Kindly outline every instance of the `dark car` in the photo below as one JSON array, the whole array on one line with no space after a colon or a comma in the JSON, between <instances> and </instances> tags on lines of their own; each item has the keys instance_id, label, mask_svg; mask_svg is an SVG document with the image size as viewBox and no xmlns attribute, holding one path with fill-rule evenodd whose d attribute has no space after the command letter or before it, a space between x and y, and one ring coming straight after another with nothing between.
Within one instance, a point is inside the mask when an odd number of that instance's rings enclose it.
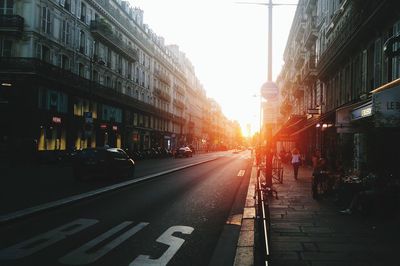
<instances>
[{"instance_id":1,"label":"dark car","mask_svg":"<svg viewBox=\"0 0 400 266\"><path fill-rule=\"evenodd\" d=\"M74 174L76 179L80 180L88 178L101 177L133 177L135 169L135 164L133 160L128 156L126 152L121 149L117 148L109 148L103 147L101 148L89 148L81 150L75 157L73 166Z\"/></svg>"},{"instance_id":2,"label":"dark car","mask_svg":"<svg viewBox=\"0 0 400 266\"><path fill-rule=\"evenodd\" d=\"M175 154L175 158L182 157L192 157L193 155L193 154L192 150L188 147L182 147L178 149Z\"/></svg>"}]
</instances>

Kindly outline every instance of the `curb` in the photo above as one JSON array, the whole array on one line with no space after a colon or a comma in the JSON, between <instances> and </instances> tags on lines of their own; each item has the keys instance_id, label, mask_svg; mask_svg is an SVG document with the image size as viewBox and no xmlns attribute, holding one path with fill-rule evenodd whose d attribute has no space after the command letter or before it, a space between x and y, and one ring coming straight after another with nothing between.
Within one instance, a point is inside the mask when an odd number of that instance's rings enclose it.
<instances>
[{"instance_id":1,"label":"curb","mask_svg":"<svg viewBox=\"0 0 400 266\"><path fill-rule=\"evenodd\" d=\"M73 203L100 195L104 193L112 191L126 187L130 185L150 180L155 178L161 176L181 170L216 160L223 157L215 157L217 158L210 159L203 161L179 167L153 174L130 180L98 189L80 194L68 197L58 200L38 205L28 208L17 211L4 215L0 215L0 224L8 223L32 215L69 204Z\"/></svg>"},{"instance_id":2,"label":"curb","mask_svg":"<svg viewBox=\"0 0 400 266\"><path fill-rule=\"evenodd\" d=\"M253 165L252 168L245 205L242 216L241 225L234 263L235 266L250 266L254 265L254 261L255 233L256 203L255 195L256 191L257 173L257 167Z\"/></svg>"}]
</instances>

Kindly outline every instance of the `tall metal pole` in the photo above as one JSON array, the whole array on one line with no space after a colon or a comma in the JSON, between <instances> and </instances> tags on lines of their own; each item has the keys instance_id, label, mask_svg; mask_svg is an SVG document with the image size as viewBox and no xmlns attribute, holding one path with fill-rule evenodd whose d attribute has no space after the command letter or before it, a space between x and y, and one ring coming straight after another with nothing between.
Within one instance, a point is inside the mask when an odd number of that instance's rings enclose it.
<instances>
[{"instance_id":1,"label":"tall metal pole","mask_svg":"<svg viewBox=\"0 0 400 266\"><path fill-rule=\"evenodd\" d=\"M272 187L272 165L273 153L271 152L272 146L272 128L271 124L265 123L266 139L266 143L265 160L266 158L265 171L266 184L268 187ZM269 12L268 17L268 69L267 82L272 82L272 9L273 5L272 0L269 0L268 9ZM263 110L263 115L265 112Z\"/></svg>"},{"instance_id":2,"label":"tall metal pole","mask_svg":"<svg viewBox=\"0 0 400 266\"><path fill-rule=\"evenodd\" d=\"M268 58L268 72L267 81L272 81L272 6L273 8L272 0L269 0L268 9L269 12L268 17Z\"/></svg>"}]
</instances>

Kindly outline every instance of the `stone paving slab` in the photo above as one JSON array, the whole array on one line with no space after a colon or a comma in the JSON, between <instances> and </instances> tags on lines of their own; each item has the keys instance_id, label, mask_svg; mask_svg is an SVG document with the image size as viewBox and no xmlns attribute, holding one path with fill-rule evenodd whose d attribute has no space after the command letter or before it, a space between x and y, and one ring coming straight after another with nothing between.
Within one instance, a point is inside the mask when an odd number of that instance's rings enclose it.
<instances>
[{"instance_id":1,"label":"stone paving slab","mask_svg":"<svg viewBox=\"0 0 400 266\"><path fill-rule=\"evenodd\" d=\"M270 265L304 265L313 266L324 265L328 266L333 265L400 265L400 259L398 255L400 248L400 226L399 217L394 218L366 217L359 214L348 216L341 215L337 206L328 198L317 201L311 197L311 169L304 166L300 168L298 180L294 180L291 166L285 164L283 184L274 183L274 187L278 192L278 199L274 198L269 199L270 221Z\"/></svg>"}]
</instances>

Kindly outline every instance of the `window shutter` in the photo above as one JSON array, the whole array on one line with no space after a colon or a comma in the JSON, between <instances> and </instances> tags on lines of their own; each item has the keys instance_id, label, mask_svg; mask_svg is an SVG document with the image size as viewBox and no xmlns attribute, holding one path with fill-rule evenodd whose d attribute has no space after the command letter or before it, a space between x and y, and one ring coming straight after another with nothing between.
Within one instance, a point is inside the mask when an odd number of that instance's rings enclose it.
<instances>
[{"instance_id":1,"label":"window shutter","mask_svg":"<svg viewBox=\"0 0 400 266\"><path fill-rule=\"evenodd\" d=\"M81 36L79 28L77 30L77 41L76 48L77 46L77 51L79 51L80 47L81 40Z\"/></svg>"},{"instance_id":2,"label":"window shutter","mask_svg":"<svg viewBox=\"0 0 400 266\"><path fill-rule=\"evenodd\" d=\"M66 22L66 28L65 35L66 33L65 40L65 41L67 45L71 44L71 28L69 22Z\"/></svg>"},{"instance_id":3,"label":"window shutter","mask_svg":"<svg viewBox=\"0 0 400 266\"><path fill-rule=\"evenodd\" d=\"M47 9L46 7L42 7L42 13L41 28L42 32L46 32L46 21L47 13Z\"/></svg>"},{"instance_id":4,"label":"window shutter","mask_svg":"<svg viewBox=\"0 0 400 266\"><path fill-rule=\"evenodd\" d=\"M91 40L88 38L87 37L85 44L85 54L89 56L91 56L91 47L90 43L91 45Z\"/></svg>"},{"instance_id":5,"label":"window shutter","mask_svg":"<svg viewBox=\"0 0 400 266\"><path fill-rule=\"evenodd\" d=\"M62 54L58 54L57 56L57 60L56 65L60 67L61 69L62 67Z\"/></svg>"},{"instance_id":6,"label":"window shutter","mask_svg":"<svg viewBox=\"0 0 400 266\"><path fill-rule=\"evenodd\" d=\"M92 8L91 10L88 6L87 8L86 20L86 24L90 25L92 14Z\"/></svg>"},{"instance_id":7,"label":"window shutter","mask_svg":"<svg viewBox=\"0 0 400 266\"><path fill-rule=\"evenodd\" d=\"M81 16L81 1L79 0L77 0L76 5L76 17L80 18Z\"/></svg>"},{"instance_id":8,"label":"window shutter","mask_svg":"<svg viewBox=\"0 0 400 266\"><path fill-rule=\"evenodd\" d=\"M76 10L76 5L75 1L77 0L71 0L71 13L73 14L77 13L76 12L75 8Z\"/></svg>"},{"instance_id":9,"label":"window shutter","mask_svg":"<svg viewBox=\"0 0 400 266\"><path fill-rule=\"evenodd\" d=\"M40 59L41 59L41 44L37 43L36 44L36 57Z\"/></svg>"}]
</instances>

